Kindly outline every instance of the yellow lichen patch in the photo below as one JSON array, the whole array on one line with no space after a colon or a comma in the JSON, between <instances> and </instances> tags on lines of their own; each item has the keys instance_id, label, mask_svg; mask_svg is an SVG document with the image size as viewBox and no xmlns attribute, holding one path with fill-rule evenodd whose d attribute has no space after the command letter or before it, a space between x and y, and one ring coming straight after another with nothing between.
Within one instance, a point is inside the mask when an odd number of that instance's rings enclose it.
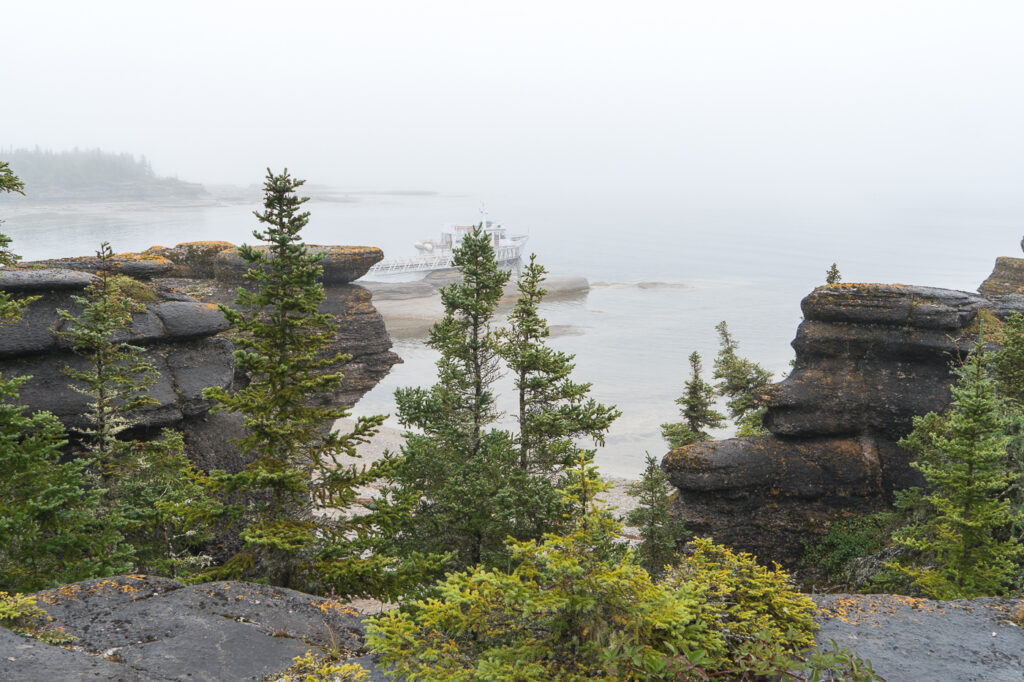
<instances>
[{"instance_id":1,"label":"yellow lichen patch","mask_svg":"<svg viewBox=\"0 0 1024 682\"><path fill-rule=\"evenodd\" d=\"M165 257L155 252L150 253L151 249L141 253L131 252L120 253L112 255L115 259L128 260L140 260L162 264L172 265L171 261Z\"/></svg>"},{"instance_id":2,"label":"yellow lichen patch","mask_svg":"<svg viewBox=\"0 0 1024 682\"><path fill-rule=\"evenodd\" d=\"M196 241L185 242L177 244L175 248L194 248L196 247L209 249L216 248L220 249L235 248L234 244L226 241L208 240L202 240Z\"/></svg>"},{"instance_id":3,"label":"yellow lichen patch","mask_svg":"<svg viewBox=\"0 0 1024 682\"><path fill-rule=\"evenodd\" d=\"M324 613L329 614L352 616L357 616L358 612L349 606L343 604L337 600L333 599L329 599L312 603L316 606Z\"/></svg>"},{"instance_id":4,"label":"yellow lichen patch","mask_svg":"<svg viewBox=\"0 0 1024 682\"><path fill-rule=\"evenodd\" d=\"M841 598L829 605L820 607L818 611L823 618L837 619L851 625L865 625L880 626L880 618L897 616L901 607L908 607L921 612L944 614L946 610L933 601L914 597L895 595L872 596L868 595L858 595ZM910 620L918 620L911 616L906 616Z\"/></svg>"}]
</instances>

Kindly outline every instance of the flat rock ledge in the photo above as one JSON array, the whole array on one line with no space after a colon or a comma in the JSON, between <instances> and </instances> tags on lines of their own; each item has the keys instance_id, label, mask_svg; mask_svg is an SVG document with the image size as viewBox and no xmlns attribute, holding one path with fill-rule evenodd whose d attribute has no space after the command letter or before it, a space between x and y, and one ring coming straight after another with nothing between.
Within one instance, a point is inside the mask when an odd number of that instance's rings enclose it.
<instances>
[{"instance_id":1,"label":"flat rock ledge","mask_svg":"<svg viewBox=\"0 0 1024 682\"><path fill-rule=\"evenodd\" d=\"M141 253L118 253L107 261L107 266L120 273L139 279L149 279L161 277L213 278L228 282L242 282L249 266L239 256L236 245L223 241L182 242L174 247L154 246ZM323 254L324 282L332 284L349 283L363 276L371 266L383 259L383 252L377 247L362 246L308 245L310 251ZM92 255L21 263L19 269L56 268L95 273L101 266L100 260ZM266 251L269 246L256 246L257 251Z\"/></svg>"},{"instance_id":2,"label":"flat rock ledge","mask_svg":"<svg viewBox=\"0 0 1024 682\"><path fill-rule=\"evenodd\" d=\"M82 680L168 681L173 680L262 680L288 669L295 657L317 646L338 647L372 670L372 662L366 657L359 658L365 634L360 615L345 604L291 590L250 583L229 581L188 586L170 579L139 575L130 575L76 583L37 593L37 602L53 619L51 627L61 627L77 639L69 649L52 646L0 629L0 679L29 681ZM376 673L373 679L385 679Z\"/></svg>"}]
</instances>

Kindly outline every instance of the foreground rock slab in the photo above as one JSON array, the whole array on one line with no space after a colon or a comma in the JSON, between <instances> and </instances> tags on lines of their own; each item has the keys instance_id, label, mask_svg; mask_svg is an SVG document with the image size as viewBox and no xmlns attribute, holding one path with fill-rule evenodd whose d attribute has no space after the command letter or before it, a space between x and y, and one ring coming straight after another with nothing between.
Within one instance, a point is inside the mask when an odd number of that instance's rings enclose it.
<instances>
[{"instance_id":1,"label":"foreground rock slab","mask_svg":"<svg viewBox=\"0 0 1024 682\"><path fill-rule=\"evenodd\" d=\"M36 594L38 603L55 620L51 623L77 638L74 652L42 644L0 629L0 680L31 680L97 679L104 680L260 680L289 668L293 658L316 646L354 653L362 646L364 630L358 613L344 604L295 591L250 583L227 581L190 586L165 578L130 575L71 584Z\"/></svg>"},{"instance_id":2,"label":"foreground rock slab","mask_svg":"<svg viewBox=\"0 0 1024 682\"><path fill-rule=\"evenodd\" d=\"M816 637L821 649L830 650L829 639L843 648L850 648L861 657L870 661L875 672L890 682L1020 682L1024 677L1024 629L1010 620L1023 602L1008 599L988 598L943 602L896 595L837 595L814 595L820 610L817 620L821 627Z\"/></svg>"}]
</instances>

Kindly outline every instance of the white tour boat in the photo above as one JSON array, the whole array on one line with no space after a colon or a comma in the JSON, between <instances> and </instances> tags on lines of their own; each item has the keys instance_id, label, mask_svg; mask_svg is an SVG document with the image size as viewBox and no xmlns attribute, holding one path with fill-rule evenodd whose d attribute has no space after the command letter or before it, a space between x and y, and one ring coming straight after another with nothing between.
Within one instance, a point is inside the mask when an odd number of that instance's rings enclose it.
<instances>
[{"instance_id":1,"label":"white tour boat","mask_svg":"<svg viewBox=\"0 0 1024 682\"><path fill-rule=\"evenodd\" d=\"M464 236L472 232L476 226L471 225L465 226L459 225L442 232L439 240L418 242L414 244L419 253L417 257L385 259L372 266L367 273L368 276L399 275L410 273L426 273L453 267L452 262L453 249L460 245ZM482 230L491 236L497 260L499 266L508 269L517 268L520 262L522 248L528 239L528 235L517 235L509 236L505 227L485 220L482 224Z\"/></svg>"}]
</instances>

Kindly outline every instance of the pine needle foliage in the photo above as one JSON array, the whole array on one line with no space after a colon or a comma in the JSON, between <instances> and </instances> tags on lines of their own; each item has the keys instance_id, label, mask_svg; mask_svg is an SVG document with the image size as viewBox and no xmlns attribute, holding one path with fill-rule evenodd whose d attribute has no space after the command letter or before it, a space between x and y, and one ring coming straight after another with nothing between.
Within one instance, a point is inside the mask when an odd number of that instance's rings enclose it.
<instances>
[{"instance_id":1,"label":"pine needle foliage","mask_svg":"<svg viewBox=\"0 0 1024 682\"><path fill-rule=\"evenodd\" d=\"M10 167L9 162L0 161L0 191L7 193L15 193L24 195L24 182L20 180Z\"/></svg>"},{"instance_id":2,"label":"pine needle foliage","mask_svg":"<svg viewBox=\"0 0 1024 682\"><path fill-rule=\"evenodd\" d=\"M563 512L560 508L561 495L558 490L567 469L575 465L582 450L576 443L584 437L597 446L603 445L605 435L613 422L621 413L613 407L605 406L590 397L591 384L573 382L574 356L554 350L546 343L550 333L546 320L540 316L539 307L547 293L542 285L547 271L531 253L530 261L523 270L517 284L519 297L507 320L508 326L500 334L499 352L512 374L517 394L518 450L518 465L525 484L516 537L536 537L555 530Z\"/></svg>"},{"instance_id":3,"label":"pine needle foliage","mask_svg":"<svg viewBox=\"0 0 1024 682\"><path fill-rule=\"evenodd\" d=\"M47 412L26 413L25 407L16 403L18 389L29 377L0 378L0 469L5 473L0 478L0 586L3 590L31 592L67 583L129 571L132 565L125 560L120 533L98 520L103 515L100 500L103 490L92 486L82 460L62 461L62 449L67 443L63 427L55 416Z\"/></svg>"},{"instance_id":4,"label":"pine needle foliage","mask_svg":"<svg viewBox=\"0 0 1024 682\"><path fill-rule=\"evenodd\" d=\"M655 457L647 453L645 469L640 479L629 486L628 494L637 499L638 506L627 514L625 522L639 529L641 542L636 551L637 562L655 579L660 579L668 566L677 562L679 555L677 543L686 533L684 523L673 518L670 512L671 490L667 475L662 471Z\"/></svg>"},{"instance_id":5,"label":"pine needle foliage","mask_svg":"<svg viewBox=\"0 0 1024 682\"><path fill-rule=\"evenodd\" d=\"M702 378L702 360L700 354L695 351L689 355L690 377L685 383L684 394L675 400L680 409L680 413L684 420L676 423L665 423L661 425L662 435L673 449L697 442L704 442L712 439L707 429L721 428L725 421L725 416L713 409L716 388Z\"/></svg>"},{"instance_id":6,"label":"pine needle foliage","mask_svg":"<svg viewBox=\"0 0 1024 682\"><path fill-rule=\"evenodd\" d=\"M1024 550L1007 532L1020 516L1005 496L1015 478L1007 468L1007 439L1001 400L989 375L987 353L980 352L971 356L957 371L957 380L952 389L953 403L948 414L914 418L915 430L899 444L919 457L913 466L923 473L928 485L925 499L932 511L926 520L898 531L893 538L897 544L911 551L909 558L891 563L889 567L903 572L927 595L940 600L1006 594Z\"/></svg>"},{"instance_id":7,"label":"pine needle foliage","mask_svg":"<svg viewBox=\"0 0 1024 682\"><path fill-rule=\"evenodd\" d=\"M990 368L996 384L997 393L1004 399L1003 412L1007 441L1008 470L1013 479L1006 496L1017 515L1013 529L1013 536L1024 545L1024 314L1012 313L1001 324L999 349L991 355ZM1024 587L1024 565L1016 582L1019 587Z\"/></svg>"},{"instance_id":8,"label":"pine needle foliage","mask_svg":"<svg viewBox=\"0 0 1024 682\"><path fill-rule=\"evenodd\" d=\"M12 298L7 292L0 292L0 323L13 321L19 318L21 313L36 297L17 299ZM24 194L24 184L11 170L8 163L0 161L0 192ZM0 233L0 267L9 267L14 265L21 259L8 248L12 240L7 235ZM0 219L0 225L4 221Z\"/></svg>"},{"instance_id":9,"label":"pine needle foliage","mask_svg":"<svg viewBox=\"0 0 1024 682\"><path fill-rule=\"evenodd\" d=\"M113 254L110 245L105 242L97 253L101 265L94 280L80 296L73 297L78 311L58 310L66 328L57 333L72 347L82 362L64 368L73 389L85 394L90 400L86 418L89 423L76 437L83 449L78 455L100 492L98 520L125 540L119 549L121 558L133 571L188 577L208 562L199 552L200 545L211 536L210 527L220 508L212 498L208 477L195 469L185 453L181 433L165 429L157 440L143 441L125 437L138 421L137 410L157 403L147 390L156 382L157 369L145 359L143 348L125 341L131 337L133 316L146 308L130 293L138 289L138 282L104 267Z\"/></svg>"},{"instance_id":10,"label":"pine needle foliage","mask_svg":"<svg viewBox=\"0 0 1024 682\"><path fill-rule=\"evenodd\" d=\"M498 416L492 386L500 374L498 337L491 323L503 288L510 275L498 268L490 237L479 226L465 236L453 254L453 264L460 270L463 280L448 285L440 292L446 315L432 328L426 345L438 351L437 382L429 388L402 388L395 392L399 422L408 429L401 456L396 459L394 494L415 495L418 499L413 521L398 536L401 551L415 550L434 555L452 554L457 565L472 565L503 556L504 538L515 529L514 507L525 476L519 466L519 455L510 432L492 427Z\"/></svg>"},{"instance_id":11,"label":"pine needle foliage","mask_svg":"<svg viewBox=\"0 0 1024 682\"><path fill-rule=\"evenodd\" d=\"M292 178L287 171L276 175L269 170L264 185L264 210L254 214L263 227L253 235L269 245L263 249L243 244L238 251L248 265L247 286L239 289L235 308L220 307L235 329L235 366L247 373L250 384L232 393L215 387L205 394L216 401L218 408L242 414L246 433L238 444L247 465L239 474L218 474L216 482L240 515L244 549L209 577L259 578L276 585L321 592L333 590L338 595L394 596L419 575L418 554L401 561L375 550L380 529L390 526L403 507L392 505L359 515L354 510L359 488L379 478L387 465L386 461L364 466L350 463L349 457L358 457L357 446L370 439L384 419L380 416L358 418L351 433L327 431L336 420L350 415L346 408L325 406L315 396L337 391L344 377L339 370L349 356L327 353L325 348L337 335L338 325L333 316L318 311L323 299L321 254L310 253L299 234L310 218L301 206L309 199L295 194L305 181Z\"/></svg>"},{"instance_id":12,"label":"pine needle foliage","mask_svg":"<svg viewBox=\"0 0 1024 682\"><path fill-rule=\"evenodd\" d=\"M832 263L826 273L826 284L836 284L842 281L841 275L836 263Z\"/></svg>"},{"instance_id":13,"label":"pine needle foliage","mask_svg":"<svg viewBox=\"0 0 1024 682\"><path fill-rule=\"evenodd\" d=\"M725 398L729 416L738 427L737 437L744 437L764 435L768 433L761 423L765 408L759 406L757 392L771 381L773 375L758 364L737 355L738 345L729 330L726 322L722 321L716 327L720 341L720 349L713 366L713 378L717 380L716 389L719 395Z\"/></svg>"},{"instance_id":14,"label":"pine needle foliage","mask_svg":"<svg viewBox=\"0 0 1024 682\"><path fill-rule=\"evenodd\" d=\"M83 296L74 296L73 301L82 309L77 313L60 309L58 313L66 328L58 333L84 361L84 366L65 366L64 373L73 380L72 388L90 398L86 419L91 425L83 430L86 448L92 459L91 468L99 474L101 484L106 485L117 473L119 456L128 446L118 437L134 424L131 412L156 403L146 390L155 382L156 369L145 358L141 347L127 342L134 314L144 311L145 307L123 292L131 280L115 273L105 266L114 253L108 243L103 243L97 253L100 266L96 278L85 290Z\"/></svg>"},{"instance_id":15,"label":"pine needle foliage","mask_svg":"<svg viewBox=\"0 0 1024 682\"><path fill-rule=\"evenodd\" d=\"M507 680L577 682L593 680L768 679L832 679L869 680L875 677L849 652L801 659L799 651L813 642L813 602L792 590L784 573L760 568L749 555L736 555L705 540L667 581L657 582L638 564L620 539L621 528L596 497L604 485L593 478L592 464L583 458L575 469L580 487L566 493L587 510L566 533L523 542L508 541L511 570L476 568L450 574L436 586L433 598L410 601L401 608L369 621L367 644L389 671L402 679L432 681Z\"/></svg>"},{"instance_id":16,"label":"pine needle foliage","mask_svg":"<svg viewBox=\"0 0 1024 682\"><path fill-rule=\"evenodd\" d=\"M62 461L63 448L68 444L59 419L47 412L26 413L26 408L17 403L19 389L30 377L0 378L0 490L0 589L11 591L32 591L122 571L130 566L121 561L119 534L99 523L101 490L90 486L91 480L84 470L85 461ZM15 300L0 292L0 323L17 321L23 309L35 299ZM23 185L10 171L6 163L0 163L0 190L23 193ZM0 265L9 266L17 262L18 257L6 249L11 240L0 234Z\"/></svg>"}]
</instances>

